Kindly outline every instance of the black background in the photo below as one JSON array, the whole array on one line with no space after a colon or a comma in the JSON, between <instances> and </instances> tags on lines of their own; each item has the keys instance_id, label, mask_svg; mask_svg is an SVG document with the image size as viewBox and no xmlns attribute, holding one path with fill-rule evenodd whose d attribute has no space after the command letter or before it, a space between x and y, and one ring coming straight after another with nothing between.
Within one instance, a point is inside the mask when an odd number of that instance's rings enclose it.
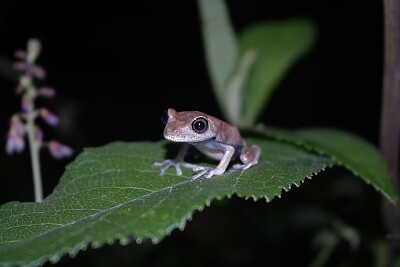
<instances>
[{"instance_id":1,"label":"black background","mask_svg":"<svg viewBox=\"0 0 400 267\"><path fill-rule=\"evenodd\" d=\"M199 110L223 118L214 98L205 64L197 6L195 1L136 1L128 3L114 2L86 5L63 1L48 3L13 1L0 7L1 59L0 94L0 133L4 138L0 145L0 151L4 151L9 117L19 109L19 98L15 96L15 76L7 70L15 49L24 49L28 38L37 37L43 42L43 52L38 62L48 70L47 84L57 88L58 94L55 99L42 102L60 116L60 125L53 129L46 129L46 138L54 138L71 145L78 154L84 147L99 146L116 140L133 141L148 140L155 141L161 139L163 126L160 120L160 113L170 106L178 110ZM377 146L378 142L381 98L383 39L382 5L381 1L255 1L235 1L227 1L236 31L263 20L277 20L295 17L307 17L313 20L318 28L318 37L312 51L298 61L279 85L259 121L265 124L289 128L316 126L339 128L359 135ZM30 164L27 150L23 155L8 156L0 152L0 202L33 200ZM70 160L55 161L43 150L42 157L42 167L46 195L50 194ZM357 185L371 193L373 199L377 196L362 185ZM244 205L241 200L233 200ZM210 214L216 211L210 208Z\"/></svg>"}]
</instances>

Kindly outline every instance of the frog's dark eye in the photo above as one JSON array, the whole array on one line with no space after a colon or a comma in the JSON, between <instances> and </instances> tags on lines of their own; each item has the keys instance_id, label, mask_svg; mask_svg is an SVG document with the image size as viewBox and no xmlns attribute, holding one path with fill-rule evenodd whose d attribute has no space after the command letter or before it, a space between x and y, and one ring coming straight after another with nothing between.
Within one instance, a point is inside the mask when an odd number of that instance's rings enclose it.
<instances>
[{"instance_id":1,"label":"frog's dark eye","mask_svg":"<svg viewBox=\"0 0 400 267\"><path fill-rule=\"evenodd\" d=\"M164 111L161 116L161 121L165 124L167 124L169 118L168 113L168 111Z\"/></svg>"},{"instance_id":2,"label":"frog's dark eye","mask_svg":"<svg viewBox=\"0 0 400 267\"><path fill-rule=\"evenodd\" d=\"M195 132L200 134L206 131L208 127L208 121L204 118L197 118L192 124L192 128Z\"/></svg>"}]
</instances>

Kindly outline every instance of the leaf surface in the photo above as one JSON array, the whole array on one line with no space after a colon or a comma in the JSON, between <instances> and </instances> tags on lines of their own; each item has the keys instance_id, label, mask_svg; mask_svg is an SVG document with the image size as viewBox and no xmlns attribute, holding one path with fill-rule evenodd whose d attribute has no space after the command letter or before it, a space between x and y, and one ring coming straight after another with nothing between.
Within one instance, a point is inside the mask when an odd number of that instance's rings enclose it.
<instances>
[{"instance_id":1,"label":"leaf surface","mask_svg":"<svg viewBox=\"0 0 400 267\"><path fill-rule=\"evenodd\" d=\"M191 170L184 169L183 176L177 176L174 169L169 169L164 176L158 176L159 169L151 167L152 162L164 160L171 147L164 142L152 143L113 143L99 148L87 149L69 166L53 193L41 203L27 203L11 202L0 207L0 265L24 265L37 266L48 260L57 262L62 255L67 253L73 256L90 244L94 247L111 244L117 240L123 244L128 242L133 238L138 242L150 238L155 244L176 228L183 229L196 210L201 210L214 199L219 199L236 194L244 198L265 199L269 201L282 194L282 190L288 191L293 184L299 186L307 177L311 177L333 163L332 159L307 152L294 146L279 142L262 139L248 139L249 144L256 143L261 146L263 153L259 164L242 173L238 172L214 177L208 179L188 180L193 174Z\"/></svg>"},{"instance_id":2,"label":"leaf surface","mask_svg":"<svg viewBox=\"0 0 400 267\"><path fill-rule=\"evenodd\" d=\"M269 128L264 132L269 136L279 140L282 140L302 146L306 148L320 153L320 154L329 156L336 161L337 164L342 165L349 170L379 191L390 201L394 203L398 200L398 196L391 183L389 175L379 151L373 146L361 138L349 133L335 129L308 129L293 131L288 131L275 128Z\"/></svg>"}]
</instances>

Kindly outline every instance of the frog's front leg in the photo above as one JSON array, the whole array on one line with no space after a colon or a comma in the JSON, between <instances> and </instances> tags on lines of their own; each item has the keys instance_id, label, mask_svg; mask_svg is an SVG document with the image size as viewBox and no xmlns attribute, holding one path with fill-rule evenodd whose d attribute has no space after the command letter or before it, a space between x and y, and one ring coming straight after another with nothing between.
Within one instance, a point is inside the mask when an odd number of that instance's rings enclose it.
<instances>
[{"instance_id":1,"label":"frog's front leg","mask_svg":"<svg viewBox=\"0 0 400 267\"><path fill-rule=\"evenodd\" d=\"M204 167L203 166L204 170L198 173L192 177L192 180L202 177L206 178L210 178L215 175L222 175L226 170L235 152L235 148L233 146L225 144L219 143L215 143L214 141L213 145L217 144L218 149L224 150L224 154L217 167L213 169L212 168Z\"/></svg>"},{"instance_id":2,"label":"frog's front leg","mask_svg":"<svg viewBox=\"0 0 400 267\"><path fill-rule=\"evenodd\" d=\"M174 167L176 170L178 176L181 176L182 174L181 166L192 169L193 170L198 170L202 169L202 167L184 161L184 158L187 152L189 144L185 143L180 147L178 154L175 159L169 159L162 162L155 162L151 165L154 167L162 167L161 171L160 172L160 176L164 175L164 174L170 167Z\"/></svg>"}]
</instances>

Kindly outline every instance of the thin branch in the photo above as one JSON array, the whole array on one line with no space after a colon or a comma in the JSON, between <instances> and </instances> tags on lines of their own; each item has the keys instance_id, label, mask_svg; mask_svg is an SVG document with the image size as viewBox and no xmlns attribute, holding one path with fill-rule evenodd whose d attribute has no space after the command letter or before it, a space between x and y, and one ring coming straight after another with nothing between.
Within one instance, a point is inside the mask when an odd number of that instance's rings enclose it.
<instances>
[{"instance_id":1,"label":"thin branch","mask_svg":"<svg viewBox=\"0 0 400 267\"><path fill-rule=\"evenodd\" d=\"M384 0L384 25L385 29L384 60L383 87L382 109L381 118L380 146L382 155L387 166L392 183L396 190L399 191L399 182L398 178L399 171L398 166L399 162L400 122L400 0ZM399 234L400 221L398 208L397 206L386 203L385 211L386 217L387 229L391 235L395 235ZM390 261L389 266L393 266L394 258L399 251L399 244L394 240L390 240Z\"/></svg>"}]
</instances>

